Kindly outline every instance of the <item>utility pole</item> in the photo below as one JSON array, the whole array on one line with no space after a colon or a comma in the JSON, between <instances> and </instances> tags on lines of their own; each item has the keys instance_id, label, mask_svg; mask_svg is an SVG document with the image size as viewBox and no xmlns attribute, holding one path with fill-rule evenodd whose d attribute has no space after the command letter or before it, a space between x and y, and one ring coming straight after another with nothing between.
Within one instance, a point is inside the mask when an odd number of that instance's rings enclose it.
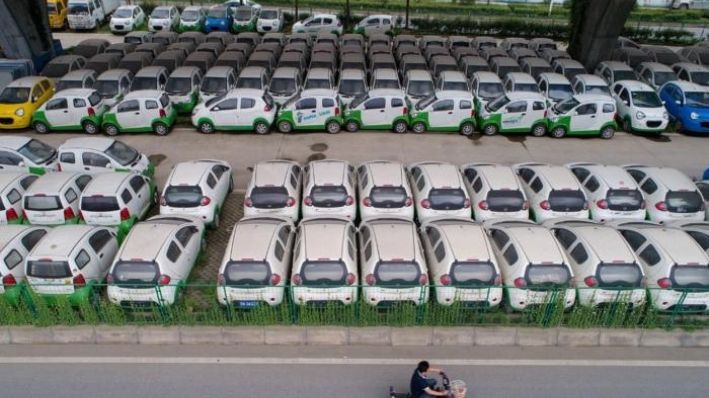
<instances>
[{"instance_id":1,"label":"utility pole","mask_svg":"<svg viewBox=\"0 0 709 398\"><path fill-rule=\"evenodd\" d=\"M350 10L350 0L346 0L345 7L345 30L349 29L350 21L351 17Z\"/></svg>"},{"instance_id":2,"label":"utility pole","mask_svg":"<svg viewBox=\"0 0 709 398\"><path fill-rule=\"evenodd\" d=\"M408 29L409 27L409 14L410 0L406 0L405 15L405 29Z\"/></svg>"},{"instance_id":3,"label":"utility pole","mask_svg":"<svg viewBox=\"0 0 709 398\"><path fill-rule=\"evenodd\" d=\"M299 20L298 0L295 0L295 9L294 22Z\"/></svg>"}]
</instances>

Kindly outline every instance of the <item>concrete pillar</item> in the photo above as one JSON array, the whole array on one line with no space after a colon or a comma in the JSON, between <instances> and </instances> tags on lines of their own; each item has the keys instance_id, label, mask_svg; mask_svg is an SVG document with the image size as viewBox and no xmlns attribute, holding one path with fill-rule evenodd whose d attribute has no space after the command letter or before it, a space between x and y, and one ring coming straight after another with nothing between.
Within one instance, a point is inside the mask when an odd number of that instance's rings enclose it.
<instances>
[{"instance_id":1,"label":"concrete pillar","mask_svg":"<svg viewBox=\"0 0 709 398\"><path fill-rule=\"evenodd\" d=\"M32 58L47 51L52 49L52 35L48 23L46 0L0 0L0 47L8 58Z\"/></svg>"},{"instance_id":2,"label":"concrete pillar","mask_svg":"<svg viewBox=\"0 0 709 398\"><path fill-rule=\"evenodd\" d=\"M599 62L609 59L616 42L631 11L637 0L573 0L570 19L570 27L571 31L568 51L573 58L578 60L591 71Z\"/></svg>"}]
</instances>

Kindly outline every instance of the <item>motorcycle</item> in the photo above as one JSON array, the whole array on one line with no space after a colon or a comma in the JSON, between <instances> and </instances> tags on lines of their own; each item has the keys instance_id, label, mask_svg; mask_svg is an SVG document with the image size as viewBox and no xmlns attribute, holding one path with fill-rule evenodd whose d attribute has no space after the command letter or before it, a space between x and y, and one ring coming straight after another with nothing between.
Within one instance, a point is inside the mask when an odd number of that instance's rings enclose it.
<instances>
[{"instance_id":1,"label":"motorcycle","mask_svg":"<svg viewBox=\"0 0 709 398\"><path fill-rule=\"evenodd\" d=\"M465 390L465 384L459 380L455 380L451 383L448 375L441 371L441 382L443 389L447 393L446 398L454 398L455 396L453 390L460 391ZM404 393L396 392L394 387L390 385L389 390L389 398L410 398L412 394L408 393ZM454 388L452 390L452 384L455 384Z\"/></svg>"}]
</instances>

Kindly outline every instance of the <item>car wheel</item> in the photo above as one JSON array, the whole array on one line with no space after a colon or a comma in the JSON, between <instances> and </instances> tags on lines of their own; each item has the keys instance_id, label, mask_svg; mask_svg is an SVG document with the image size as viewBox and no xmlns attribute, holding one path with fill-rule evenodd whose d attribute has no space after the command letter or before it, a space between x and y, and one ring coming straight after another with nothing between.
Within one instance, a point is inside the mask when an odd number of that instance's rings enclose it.
<instances>
[{"instance_id":1,"label":"car wheel","mask_svg":"<svg viewBox=\"0 0 709 398\"><path fill-rule=\"evenodd\" d=\"M475 129L473 124L469 122L463 123L460 129L460 133L464 136L470 136L474 133Z\"/></svg>"},{"instance_id":2,"label":"car wheel","mask_svg":"<svg viewBox=\"0 0 709 398\"><path fill-rule=\"evenodd\" d=\"M425 132L426 131L426 127L424 123L422 122L417 122L412 125L412 131L415 133L420 134Z\"/></svg>"},{"instance_id":3,"label":"car wheel","mask_svg":"<svg viewBox=\"0 0 709 398\"><path fill-rule=\"evenodd\" d=\"M283 121L278 124L278 130L282 133L288 133L292 132L293 128L292 124L291 123L286 121Z\"/></svg>"},{"instance_id":4,"label":"car wheel","mask_svg":"<svg viewBox=\"0 0 709 398\"><path fill-rule=\"evenodd\" d=\"M270 127L268 124L261 122L256 123L256 124L254 129L256 133L260 135L264 135L270 133Z\"/></svg>"},{"instance_id":5,"label":"car wheel","mask_svg":"<svg viewBox=\"0 0 709 398\"><path fill-rule=\"evenodd\" d=\"M210 134L214 133L215 130L213 125L209 122L203 122L199 124L199 131L204 134Z\"/></svg>"},{"instance_id":6,"label":"car wheel","mask_svg":"<svg viewBox=\"0 0 709 398\"><path fill-rule=\"evenodd\" d=\"M613 127L609 126L601 130L601 135L600 133L601 138L606 139L610 139L614 136L615 132L615 130Z\"/></svg>"},{"instance_id":7,"label":"car wheel","mask_svg":"<svg viewBox=\"0 0 709 398\"><path fill-rule=\"evenodd\" d=\"M115 125L109 124L104 127L104 131L107 135L111 136L115 136L119 134L119 130L118 129Z\"/></svg>"},{"instance_id":8,"label":"car wheel","mask_svg":"<svg viewBox=\"0 0 709 398\"><path fill-rule=\"evenodd\" d=\"M45 123L41 122L35 122L33 127L38 134L46 134L49 132L49 128L48 127Z\"/></svg>"},{"instance_id":9,"label":"car wheel","mask_svg":"<svg viewBox=\"0 0 709 398\"><path fill-rule=\"evenodd\" d=\"M551 132L552 137L557 138L563 138L566 134L566 129L563 127L555 127Z\"/></svg>"},{"instance_id":10,"label":"car wheel","mask_svg":"<svg viewBox=\"0 0 709 398\"><path fill-rule=\"evenodd\" d=\"M532 133L534 137L542 137L547 134L546 133L547 131L546 126L540 123L533 126Z\"/></svg>"},{"instance_id":11,"label":"car wheel","mask_svg":"<svg viewBox=\"0 0 709 398\"><path fill-rule=\"evenodd\" d=\"M492 124L491 124L484 126L483 132L485 135L492 136L497 134L498 133L498 129L496 125Z\"/></svg>"},{"instance_id":12,"label":"car wheel","mask_svg":"<svg viewBox=\"0 0 709 398\"><path fill-rule=\"evenodd\" d=\"M406 133L408 127L406 123L406 122L399 120L401 121L396 122L393 127L393 132L401 134Z\"/></svg>"},{"instance_id":13,"label":"car wheel","mask_svg":"<svg viewBox=\"0 0 709 398\"><path fill-rule=\"evenodd\" d=\"M85 133L93 135L97 133L98 133L98 127L94 122L90 121L85 121L82 126Z\"/></svg>"},{"instance_id":14,"label":"car wheel","mask_svg":"<svg viewBox=\"0 0 709 398\"><path fill-rule=\"evenodd\" d=\"M335 121L331 121L327 123L326 128L327 132L331 134L335 134L340 132L341 128L340 124Z\"/></svg>"},{"instance_id":15,"label":"car wheel","mask_svg":"<svg viewBox=\"0 0 709 398\"><path fill-rule=\"evenodd\" d=\"M169 130L167 126L163 123L155 123L153 126L153 130L156 135L160 136L164 136L168 134Z\"/></svg>"},{"instance_id":16,"label":"car wheel","mask_svg":"<svg viewBox=\"0 0 709 398\"><path fill-rule=\"evenodd\" d=\"M357 122L351 121L349 122L347 122L345 128L348 132L357 132L359 129Z\"/></svg>"}]
</instances>

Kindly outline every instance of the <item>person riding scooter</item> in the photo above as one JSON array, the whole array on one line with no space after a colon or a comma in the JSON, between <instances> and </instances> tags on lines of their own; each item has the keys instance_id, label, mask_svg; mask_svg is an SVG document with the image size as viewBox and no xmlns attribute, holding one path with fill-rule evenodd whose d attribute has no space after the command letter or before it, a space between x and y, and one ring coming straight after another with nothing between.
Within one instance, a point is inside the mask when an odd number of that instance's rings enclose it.
<instances>
[{"instance_id":1,"label":"person riding scooter","mask_svg":"<svg viewBox=\"0 0 709 398\"><path fill-rule=\"evenodd\" d=\"M443 369L431 368L428 361L420 361L411 378L410 386L411 398L421 398L444 397L448 396L448 391L441 391L436 387L437 383L437 380L433 378L428 378L428 372L434 372L439 374L443 374Z\"/></svg>"}]
</instances>

